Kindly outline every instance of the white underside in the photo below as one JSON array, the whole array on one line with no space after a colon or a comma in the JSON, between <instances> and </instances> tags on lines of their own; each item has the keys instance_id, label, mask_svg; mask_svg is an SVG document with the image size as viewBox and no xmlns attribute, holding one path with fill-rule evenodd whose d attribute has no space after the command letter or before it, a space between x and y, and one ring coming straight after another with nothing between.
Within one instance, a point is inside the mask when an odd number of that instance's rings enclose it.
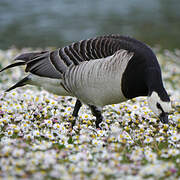
<instances>
[{"instance_id":1,"label":"white underside","mask_svg":"<svg viewBox=\"0 0 180 180\"><path fill-rule=\"evenodd\" d=\"M84 102L84 103L93 105L102 107L109 104L114 104L122 102L126 100L127 100L122 93L120 89L120 80L118 84L116 80L116 84L115 83L111 81L111 83L107 83L107 81L102 82L101 80L102 84L95 83L90 86L85 87L83 88L79 88L75 95ZM118 88L115 88L117 87L118 85ZM116 85L116 87L114 86Z\"/></svg>"},{"instance_id":2,"label":"white underside","mask_svg":"<svg viewBox=\"0 0 180 180\"><path fill-rule=\"evenodd\" d=\"M61 84L62 80L60 79L54 79L45 77L41 77L30 73L28 77L31 79L28 82L28 84L33 85L40 87L41 87L49 92L53 93L54 94L62 96L66 96L70 95L62 86Z\"/></svg>"}]
</instances>

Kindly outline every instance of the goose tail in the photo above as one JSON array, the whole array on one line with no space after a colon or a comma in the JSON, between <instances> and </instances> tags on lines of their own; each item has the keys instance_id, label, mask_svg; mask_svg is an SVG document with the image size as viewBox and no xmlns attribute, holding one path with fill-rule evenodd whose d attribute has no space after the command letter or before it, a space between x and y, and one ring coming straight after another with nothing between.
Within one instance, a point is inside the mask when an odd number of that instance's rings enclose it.
<instances>
[{"instance_id":1,"label":"goose tail","mask_svg":"<svg viewBox=\"0 0 180 180\"><path fill-rule=\"evenodd\" d=\"M35 52L25 53L21 54L14 59L13 63L7 66L1 70L0 71L1 72L8 69L18 66L24 65L26 66L25 71L25 72L29 72L36 75L43 77L53 78L58 79L62 77L62 72L59 72L55 67L51 61L51 53L54 53L52 52L47 51L44 51L40 52ZM57 56L53 57L53 58L57 59ZM60 64L61 66L61 62L58 58Z\"/></svg>"},{"instance_id":2,"label":"goose tail","mask_svg":"<svg viewBox=\"0 0 180 180\"><path fill-rule=\"evenodd\" d=\"M29 79L30 80L29 76L27 76L21 80L11 87L4 92L8 92L18 87L21 87L28 84Z\"/></svg>"},{"instance_id":3,"label":"goose tail","mask_svg":"<svg viewBox=\"0 0 180 180\"><path fill-rule=\"evenodd\" d=\"M25 62L16 62L14 63L13 63L0 70L0 72L4 72L2 71L9 69L13 67L24 65L25 65Z\"/></svg>"}]
</instances>

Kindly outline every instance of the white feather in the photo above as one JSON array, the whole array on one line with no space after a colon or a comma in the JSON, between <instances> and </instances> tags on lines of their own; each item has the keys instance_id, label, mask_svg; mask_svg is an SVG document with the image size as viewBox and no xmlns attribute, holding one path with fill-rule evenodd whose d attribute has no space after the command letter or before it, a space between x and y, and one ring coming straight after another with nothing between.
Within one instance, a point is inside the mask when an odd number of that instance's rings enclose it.
<instances>
[{"instance_id":1,"label":"white feather","mask_svg":"<svg viewBox=\"0 0 180 180\"><path fill-rule=\"evenodd\" d=\"M161 110L157 108L157 104L158 102L161 106L164 112L168 113L172 111L171 102L166 102L161 100L157 92L153 91L150 97L147 97L148 103L149 106L156 115L159 116L162 112Z\"/></svg>"},{"instance_id":2,"label":"white feather","mask_svg":"<svg viewBox=\"0 0 180 180\"><path fill-rule=\"evenodd\" d=\"M64 89L65 88L61 85L62 81L61 79L57 79L42 77L29 73L31 74L28 76L30 80L29 79L28 84L33 85L44 88L46 90L52 93L62 96L66 96L71 95Z\"/></svg>"}]
</instances>

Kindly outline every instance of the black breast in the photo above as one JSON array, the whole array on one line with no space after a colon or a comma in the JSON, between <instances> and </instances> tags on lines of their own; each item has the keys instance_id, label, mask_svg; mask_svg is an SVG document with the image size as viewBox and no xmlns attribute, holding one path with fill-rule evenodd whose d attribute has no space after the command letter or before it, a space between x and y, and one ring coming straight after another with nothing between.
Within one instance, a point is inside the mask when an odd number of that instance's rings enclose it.
<instances>
[{"instance_id":1,"label":"black breast","mask_svg":"<svg viewBox=\"0 0 180 180\"><path fill-rule=\"evenodd\" d=\"M134 51L134 55L132 58L129 62L122 77L122 91L126 98L130 99L135 97L142 96L147 96L149 93L149 88L150 81L156 81L155 79L151 79L150 77L153 72L148 69L154 69L159 73L157 74L161 74L160 67L156 57L152 50L149 47L142 43L143 44L138 44L134 43L132 49L133 53Z\"/></svg>"},{"instance_id":2,"label":"black breast","mask_svg":"<svg viewBox=\"0 0 180 180\"><path fill-rule=\"evenodd\" d=\"M129 99L140 96L147 96L148 94L148 88L146 85L145 81L146 79L144 74L145 74L144 68L145 70L146 66L143 59L138 59L136 55L129 61L129 62L125 71L123 74L122 79L122 83L121 88L122 86L122 91L125 97Z\"/></svg>"}]
</instances>

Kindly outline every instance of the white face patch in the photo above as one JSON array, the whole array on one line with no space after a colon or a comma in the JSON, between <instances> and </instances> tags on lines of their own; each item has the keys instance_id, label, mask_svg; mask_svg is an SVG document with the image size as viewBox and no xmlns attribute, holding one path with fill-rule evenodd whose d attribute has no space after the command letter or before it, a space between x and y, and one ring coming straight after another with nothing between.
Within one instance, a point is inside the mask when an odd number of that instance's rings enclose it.
<instances>
[{"instance_id":1,"label":"white face patch","mask_svg":"<svg viewBox=\"0 0 180 180\"><path fill-rule=\"evenodd\" d=\"M162 101L156 92L152 92L151 96L147 98L149 107L150 107L153 112L158 116L162 113L162 109L165 113L168 113L172 111L171 102L168 102ZM157 107L159 106L160 108Z\"/></svg>"}]
</instances>

